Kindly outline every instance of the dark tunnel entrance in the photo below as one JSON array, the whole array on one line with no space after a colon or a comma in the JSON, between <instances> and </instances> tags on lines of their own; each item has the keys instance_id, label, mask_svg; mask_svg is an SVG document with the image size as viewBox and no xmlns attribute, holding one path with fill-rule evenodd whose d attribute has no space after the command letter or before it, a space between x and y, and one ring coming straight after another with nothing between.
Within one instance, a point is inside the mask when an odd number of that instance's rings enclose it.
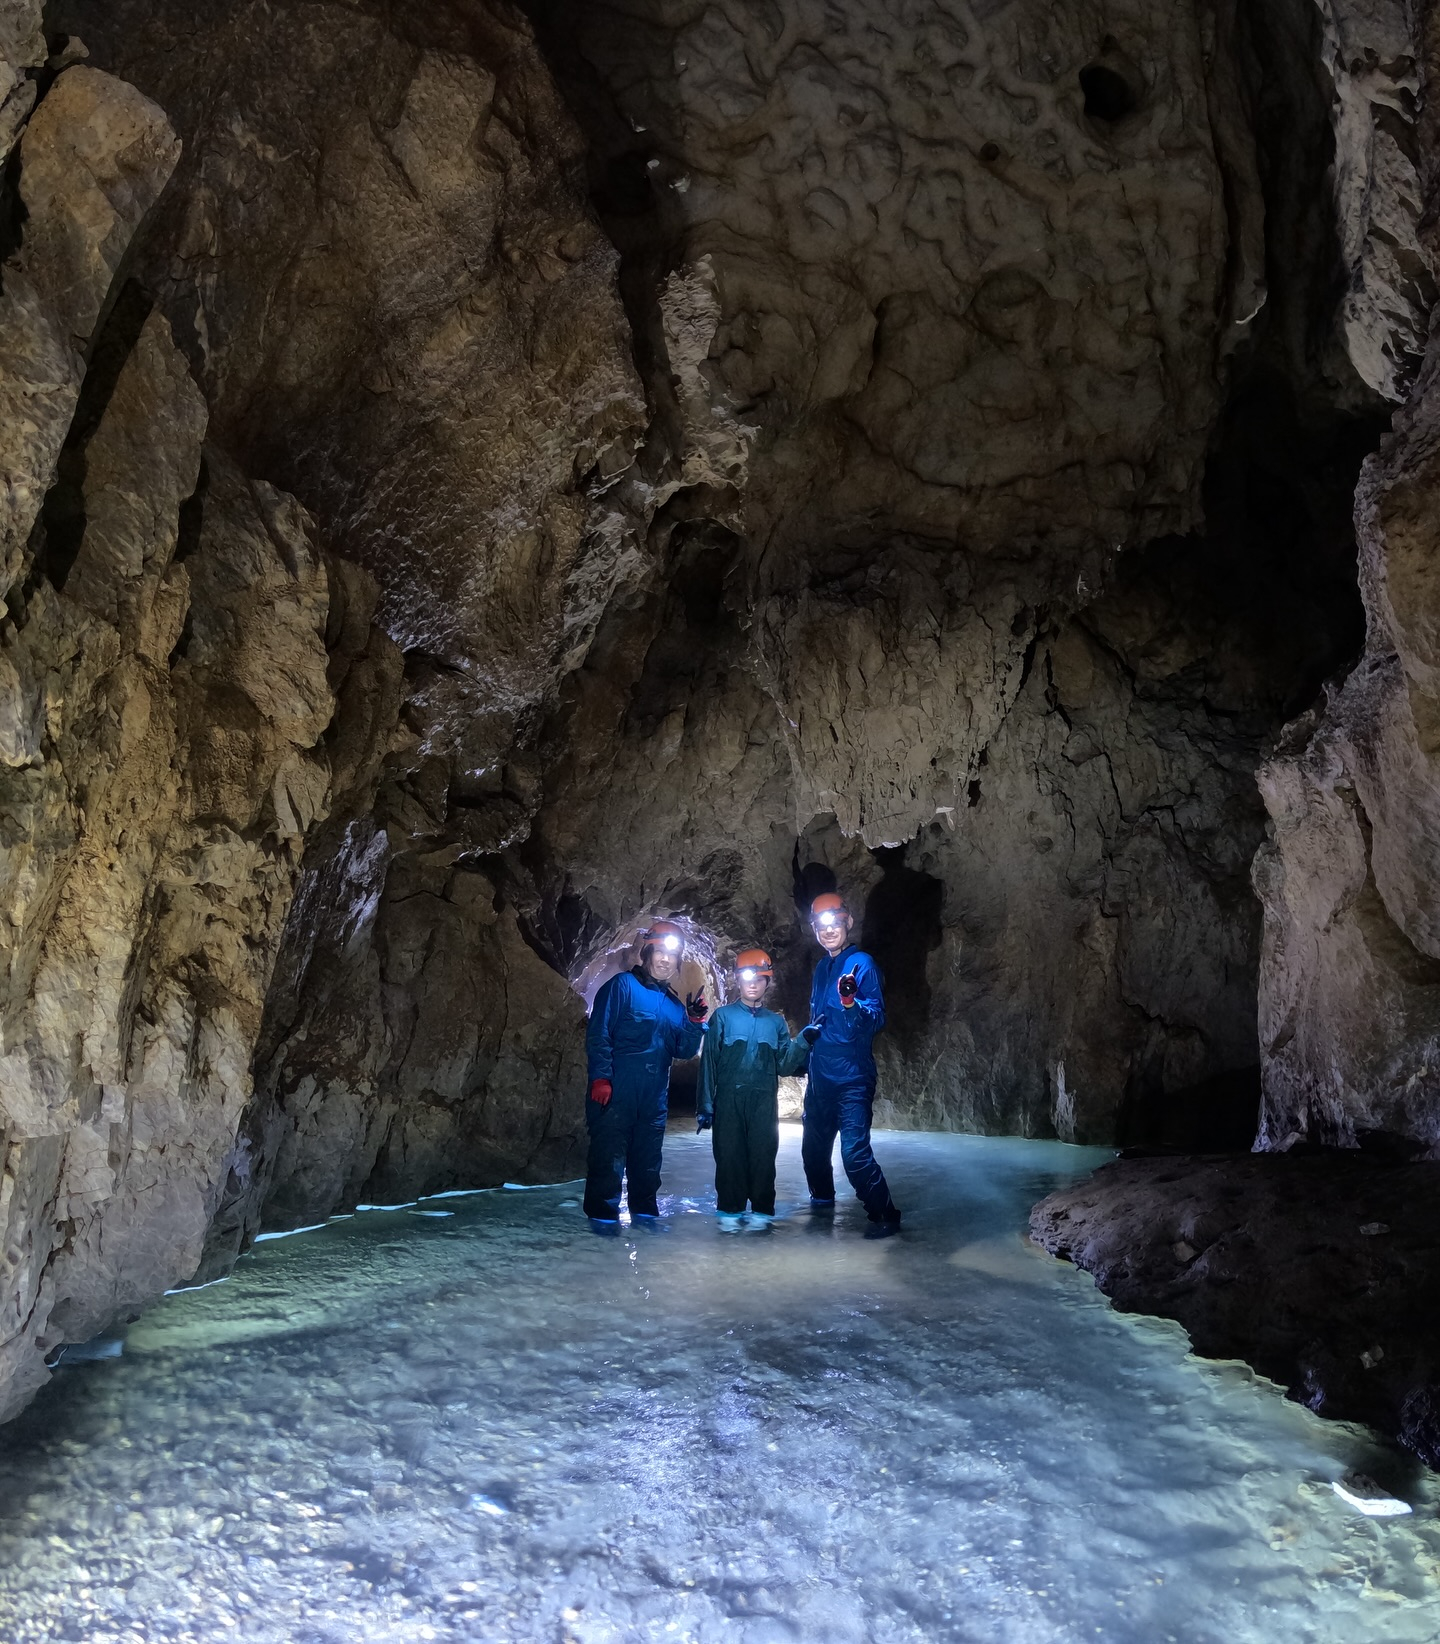
<instances>
[{"instance_id":1,"label":"dark tunnel entrance","mask_svg":"<svg viewBox=\"0 0 1440 1644\"><path fill-rule=\"evenodd\" d=\"M881 965L886 985L887 1030L905 1051L914 1048L926 1033L930 1021L931 987L927 972L928 956L942 944L942 882L905 864L906 846L876 848L872 853L884 875L868 896L858 933L861 944Z\"/></svg>"}]
</instances>

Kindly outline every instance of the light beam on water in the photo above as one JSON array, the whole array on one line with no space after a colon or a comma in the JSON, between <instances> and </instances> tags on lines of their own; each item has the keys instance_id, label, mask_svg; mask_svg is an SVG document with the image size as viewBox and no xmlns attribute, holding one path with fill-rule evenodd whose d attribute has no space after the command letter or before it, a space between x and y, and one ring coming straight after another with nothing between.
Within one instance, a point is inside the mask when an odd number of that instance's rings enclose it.
<instances>
[{"instance_id":1,"label":"light beam on water","mask_svg":"<svg viewBox=\"0 0 1440 1644\"><path fill-rule=\"evenodd\" d=\"M1434 1484L1352 1428L1321 1422L1242 1368L1192 1360L1177 1326L1115 1315L1083 1275L1032 1250L1021 1237L1030 1204L1106 1155L1047 1143L888 1132L877 1147L908 1220L901 1238L869 1243L857 1206L820 1222L797 1210L771 1232L722 1237L713 1224L707 1139L668 1138L663 1225L597 1239L574 1208L574 1186L446 1197L447 1218L375 1210L259 1247L224 1285L172 1295L129 1331L123 1357L68 1369L0 1442L0 1634L6 1641L161 1639L296 1644L428 1640L737 1641L1211 1644L1431 1644L1436 1637L1440 1543ZM1406 1519L1363 1519L1329 1485L1353 1467L1381 1475L1417 1506ZM781 1210L802 1200L797 1130L787 1126L781 1160Z\"/></svg>"}]
</instances>

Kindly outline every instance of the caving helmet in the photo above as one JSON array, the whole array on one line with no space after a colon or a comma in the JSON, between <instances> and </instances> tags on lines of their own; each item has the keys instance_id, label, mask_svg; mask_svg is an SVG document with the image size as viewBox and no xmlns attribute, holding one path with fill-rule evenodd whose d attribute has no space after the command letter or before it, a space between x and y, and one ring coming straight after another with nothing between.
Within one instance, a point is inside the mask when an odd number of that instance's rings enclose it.
<instances>
[{"instance_id":1,"label":"caving helmet","mask_svg":"<svg viewBox=\"0 0 1440 1644\"><path fill-rule=\"evenodd\" d=\"M736 974L741 981L748 981L760 977L773 979L773 967L771 958L762 948L751 948L738 953L735 962Z\"/></svg>"},{"instance_id":2,"label":"caving helmet","mask_svg":"<svg viewBox=\"0 0 1440 1644\"><path fill-rule=\"evenodd\" d=\"M812 925L830 927L839 923L848 913L844 900L837 892L827 892L817 896L811 904L810 917Z\"/></svg>"},{"instance_id":3,"label":"caving helmet","mask_svg":"<svg viewBox=\"0 0 1440 1644\"><path fill-rule=\"evenodd\" d=\"M683 953L686 935L679 925L671 921L660 919L653 922L649 928L641 933L642 947L642 959L648 957L650 950L657 945L676 956L677 961Z\"/></svg>"}]
</instances>

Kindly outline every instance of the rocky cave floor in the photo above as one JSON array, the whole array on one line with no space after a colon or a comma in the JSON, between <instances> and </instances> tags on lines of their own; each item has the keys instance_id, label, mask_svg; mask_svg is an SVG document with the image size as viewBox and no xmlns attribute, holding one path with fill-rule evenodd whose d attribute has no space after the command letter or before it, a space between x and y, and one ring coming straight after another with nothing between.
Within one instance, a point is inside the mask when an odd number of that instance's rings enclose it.
<instances>
[{"instance_id":1,"label":"rocky cave floor","mask_svg":"<svg viewBox=\"0 0 1440 1644\"><path fill-rule=\"evenodd\" d=\"M1243 1359L1320 1415L1365 1422L1397 1438L1432 1467L1440 1466L1440 1170L1433 1162L1398 1162L1354 1150L1318 1150L1285 1154L1123 1157L1039 1203L1031 1213L1031 1234L1044 1248L1088 1271L1119 1310L1173 1318L1185 1327L1198 1354L1217 1359Z\"/></svg>"},{"instance_id":2,"label":"rocky cave floor","mask_svg":"<svg viewBox=\"0 0 1440 1644\"><path fill-rule=\"evenodd\" d=\"M1054 1189L1081 1201L1100 1151L1033 1141L887 1131L876 1142L908 1215L900 1237L871 1242L855 1204L817 1221L804 1210L797 1127L786 1126L780 1169L781 1222L771 1231L724 1236L715 1225L706 1140L671 1129L661 1227L596 1238L578 1212L575 1184L450 1196L360 1213L259 1244L227 1281L171 1296L128 1331L121 1353L66 1369L9 1430L0 1463L0 1634L12 1643L252 1640L256 1644L658 1640L838 1644L1067 1644L1094 1639L1141 1644L1430 1644L1440 1564L1437 1479L1357 1426L1320 1420L1239 1364L1196 1359L1173 1324L1117 1314L1073 1266L1048 1259L1023 1236L1028 1207ZM1413 1517L1371 1521L1340 1502L1329 1482L1359 1468L1416 1504Z\"/></svg>"}]
</instances>

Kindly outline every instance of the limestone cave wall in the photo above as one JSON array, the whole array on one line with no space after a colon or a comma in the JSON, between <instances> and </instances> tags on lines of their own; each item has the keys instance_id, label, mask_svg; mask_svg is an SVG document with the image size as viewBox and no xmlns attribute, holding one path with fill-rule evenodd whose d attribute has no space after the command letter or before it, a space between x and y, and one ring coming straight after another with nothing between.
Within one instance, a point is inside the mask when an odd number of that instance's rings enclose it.
<instances>
[{"instance_id":1,"label":"limestone cave wall","mask_svg":"<svg viewBox=\"0 0 1440 1644\"><path fill-rule=\"evenodd\" d=\"M235 0L0 0L0 554L0 904L3 908L0 1416L30 1396L53 1349L136 1311L169 1285L221 1273L262 1225L295 1226L364 1200L574 1172L580 1153L583 1007L573 985L646 913L685 914L719 955L758 940L776 953L781 1003L802 1014L810 958L798 910L839 882L890 979L880 1110L885 1122L1195 1146L1398 1137L1433 1148L1437 976L1428 602L1434 422L1428 12L1390 0L997 0L535 1Z\"/></svg>"}]
</instances>

